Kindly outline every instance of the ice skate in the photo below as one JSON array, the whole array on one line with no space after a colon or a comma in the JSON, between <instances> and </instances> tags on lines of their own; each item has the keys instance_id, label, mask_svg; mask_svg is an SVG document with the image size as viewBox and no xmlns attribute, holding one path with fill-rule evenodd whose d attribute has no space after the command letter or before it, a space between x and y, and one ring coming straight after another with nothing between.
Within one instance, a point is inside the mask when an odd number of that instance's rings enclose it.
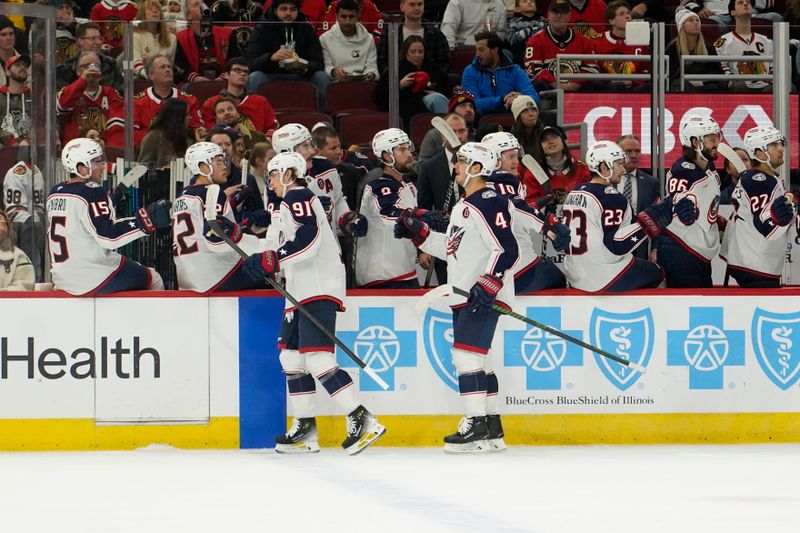
<instances>
[{"instance_id":1,"label":"ice skate","mask_svg":"<svg viewBox=\"0 0 800 533\"><path fill-rule=\"evenodd\" d=\"M318 442L318 433L315 418L310 418L294 418L293 423L289 431L283 435L277 436L275 440L275 452L283 454L318 453L320 449Z\"/></svg>"},{"instance_id":2,"label":"ice skate","mask_svg":"<svg viewBox=\"0 0 800 533\"><path fill-rule=\"evenodd\" d=\"M500 416L496 414L494 415L487 415L486 419L488 438L487 436L487 441L490 447L490 451L505 451L507 448L504 439L504 433Z\"/></svg>"},{"instance_id":3,"label":"ice skate","mask_svg":"<svg viewBox=\"0 0 800 533\"><path fill-rule=\"evenodd\" d=\"M346 417L347 431L347 436L341 445L349 455L354 455L359 453L385 434L386 428L378 422L376 418L363 406L359 406Z\"/></svg>"},{"instance_id":4,"label":"ice skate","mask_svg":"<svg viewBox=\"0 0 800 533\"><path fill-rule=\"evenodd\" d=\"M457 432L444 437L445 445L443 450L447 453L473 453L490 451L491 447L487 441L488 434L487 430L486 417L482 416L474 417L463 417L459 423Z\"/></svg>"}]
</instances>

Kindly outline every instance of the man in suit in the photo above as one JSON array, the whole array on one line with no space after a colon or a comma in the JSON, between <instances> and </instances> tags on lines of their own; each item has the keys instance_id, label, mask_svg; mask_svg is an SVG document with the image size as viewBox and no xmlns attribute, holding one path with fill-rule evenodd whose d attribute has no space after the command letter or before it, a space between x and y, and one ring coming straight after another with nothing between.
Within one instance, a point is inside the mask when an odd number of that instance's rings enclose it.
<instances>
[{"instance_id":1,"label":"man in suit","mask_svg":"<svg viewBox=\"0 0 800 533\"><path fill-rule=\"evenodd\" d=\"M625 172L617 188L627 199L632 208L634 217L643 209L659 201L660 197L659 184L654 177L642 171L639 167L641 155L641 144L637 135L629 134L620 137L616 142L628 157L624 165ZM637 258L648 259L648 246L638 246L634 254Z\"/></svg>"}]
</instances>

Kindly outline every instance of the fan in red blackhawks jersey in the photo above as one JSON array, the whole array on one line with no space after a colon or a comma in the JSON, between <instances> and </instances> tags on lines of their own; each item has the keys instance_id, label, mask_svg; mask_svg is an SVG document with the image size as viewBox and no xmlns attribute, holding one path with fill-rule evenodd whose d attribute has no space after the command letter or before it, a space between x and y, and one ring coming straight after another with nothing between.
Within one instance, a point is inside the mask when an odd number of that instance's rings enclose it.
<instances>
[{"instance_id":1,"label":"fan in red blackhawks jersey","mask_svg":"<svg viewBox=\"0 0 800 533\"><path fill-rule=\"evenodd\" d=\"M779 288L787 244L798 227L797 206L798 200L793 193L785 193L783 180L776 170L784 163L785 141L782 133L772 126L751 128L744 136L745 145L754 167L740 174L739 182L731 195L735 211L724 233L720 255L728 264L727 273L734 278L739 286L753 288Z\"/></svg>"},{"instance_id":2,"label":"fan in red blackhawks jersey","mask_svg":"<svg viewBox=\"0 0 800 533\"><path fill-rule=\"evenodd\" d=\"M456 181L465 191L465 196L454 206L446 234L433 232L422 219L411 216L399 216L395 228L395 237L409 238L420 250L447 261L448 282L470 294L467 303L453 306L454 340L452 358L458 376L459 390L465 414L458 427L458 431L444 438L446 452L459 453L481 452L505 448L499 411L498 382L487 360L499 315L493 304L512 308L514 296L514 283L504 282L518 260L518 246L512 229L514 222L514 207L508 199L487 186L485 180L496 168L497 158L493 150L480 143L469 142L459 148L455 165Z\"/></svg>"},{"instance_id":3,"label":"fan in red blackhawks jersey","mask_svg":"<svg viewBox=\"0 0 800 533\"><path fill-rule=\"evenodd\" d=\"M136 18L138 11L135 3L128 0L101 0L92 7L90 14L90 20L99 24L104 41L104 45L114 48L121 47L123 43L126 22L131 22Z\"/></svg>"},{"instance_id":4,"label":"fan in red blackhawks jersey","mask_svg":"<svg viewBox=\"0 0 800 533\"><path fill-rule=\"evenodd\" d=\"M606 7L605 15L611 28L594 42L597 55L644 55L649 54L649 47L628 45L626 41L626 25L631 19L631 13L628 4L625 0L615 0ZM603 72L621 74L640 74L649 72L649 62L619 61L601 61L600 68ZM608 90L624 89L636 85L643 85L645 81L612 81L608 83Z\"/></svg>"}]
</instances>

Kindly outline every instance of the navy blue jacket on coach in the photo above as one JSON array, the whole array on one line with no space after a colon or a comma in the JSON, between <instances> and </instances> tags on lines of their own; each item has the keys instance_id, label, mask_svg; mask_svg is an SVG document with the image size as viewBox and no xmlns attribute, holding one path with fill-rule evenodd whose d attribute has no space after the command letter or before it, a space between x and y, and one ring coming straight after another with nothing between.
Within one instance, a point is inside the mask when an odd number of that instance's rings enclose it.
<instances>
[{"instance_id":1,"label":"navy blue jacket on coach","mask_svg":"<svg viewBox=\"0 0 800 533\"><path fill-rule=\"evenodd\" d=\"M502 99L512 91L531 96L541 109L541 100L524 70L518 65L512 62L510 58L505 52L501 52L499 66L494 69L488 69L480 66L476 57L464 70L462 76L462 87L475 96L475 107L481 114L507 112Z\"/></svg>"}]
</instances>

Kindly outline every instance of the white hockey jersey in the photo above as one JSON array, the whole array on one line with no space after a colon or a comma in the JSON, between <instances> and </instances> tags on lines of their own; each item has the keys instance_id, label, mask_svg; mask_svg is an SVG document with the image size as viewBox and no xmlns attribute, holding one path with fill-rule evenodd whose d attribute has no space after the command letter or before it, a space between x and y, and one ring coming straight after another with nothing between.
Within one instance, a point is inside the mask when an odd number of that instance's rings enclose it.
<instances>
[{"instance_id":1,"label":"white hockey jersey","mask_svg":"<svg viewBox=\"0 0 800 533\"><path fill-rule=\"evenodd\" d=\"M179 289L204 293L214 289L226 280L242 260L236 251L213 233L204 234L205 222L205 202L208 185L192 185L185 188L181 195L174 203L172 224L173 236L173 252ZM224 192L220 189L216 209L219 216L235 223L233 211ZM258 252L258 237L244 233L236 244L250 254Z\"/></svg>"},{"instance_id":2,"label":"white hockey jersey","mask_svg":"<svg viewBox=\"0 0 800 533\"><path fill-rule=\"evenodd\" d=\"M717 39L714 44L718 56L771 56L773 52L773 45L772 40L761 34L753 32L748 36L739 35L736 31L732 31ZM755 61L732 61L721 64L724 74L767 74L772 72L772 62ZM767 81L754 80L745 82L748 88L755 89L762 89L770 85Z\"/></svg>"},{"instance_id":3,"label":"white hockey jersey","mask_svg":"<svg viewBox=\"0 0 800 533\"><path fill-rule=\"evenodd\" d=\"M345 196L343 192L341 180L337 170L333 164L324 157L314 156L311 161L311 168L307 176L308 182L308 189L317 196L326 196L331 198L331 212L326 214L333 230L336 235L340 235L341 232L338 226L338 221L341 216L350 210Z\"/></svg>"},{"instance_id":4,"label":"white hockey jersey","mask_svg":"<svg viewBox=\"0 0 800 533\"><path fill-rule=\"evenodd\" d=\"M10 168L6 173L3 184L6 213L12 223L23 223L27 221L33 216L33 222L44 222L44 183L42 175L38 168L27 163L20 161Z\"/></svg>"},{"instance_id":5,"label":"white hockey jersey","mask_svg":"<svg viewBox=\"0 0 800 533\"><path fill-rule=\"evenodd\" d=\"M748 170L740 175L740 180L732 194L732 201L735 211L725 230L720 255L731 267L752 272L760 275L780 278L783 269L786 246L794 224L780 226L771 218L771 204L785 194L783 181L775 176L771 176L757 170Z\"/></svg>"},{"instance_id":6,"label":"white hockey jersey","mask_svg":"<svg viewBox=\"0 0 800 533\"><path fill-rule=\"evenodd\" d=\"M370 283L381 281L400 281L414 279L416 275L416 249L411 241L406 239L398 239L394 237L394 228L397 218L405 208L417 208L417 191L413 183L403 183L385 174L380 178L371 182L365 187L359 212L366 217L369 229L367 235L358 239L357 243L359 250L356 262L356 282L358 287L368 287Z\"/></svg>"},{"instance_id":7,"label":"white hockey jersey","mask_svg":"<svg viewBox=\"0 0 800 533\"><path fill-rule=\"evenodd\" d=\"M563 208L564 222L571 230L571 240L565 256L566 277L571 287L590 292L602 291L613 282L634 262L633 250L643 243L647 237L641 225L637 222L632 222L632 210L625 197L612 186L598 183L584 183L569 193L565 199Z\"/></svg>"},{"instance_id":8,"label":"white hockey jersey","mask_svg":"<svg viewBox=\"0 0 800 533\"><path fill-rule=\"evenodd\" d=\"M518 248L512 229L514 221L514 210L509 199L498 195L492 188L485 187L460 200L453 208L446 234L432 232L419 248L425 252L447 261L448 282L468 293L481 275L491 274L504 280L504 284L497 296L497 303L513 309L514 301L514 281L506 278L506 273L512 272L518 259Z\"/></svg>"},{"instance_id":9,"label":"white hockey jersey","mask_svg":"<svg viewBox=\"0 0 800 533\"><path fill-rule=\"evenodd\" d=\"M76 295L84 295L97 289L120 267L123 257L114 250L146 235L134 218L117 219L112 201L105 189L93 182L76 182L63 182L55 186L47 198L48 236L52 278L55 288Z\"/></svg>"}]
</instances>

